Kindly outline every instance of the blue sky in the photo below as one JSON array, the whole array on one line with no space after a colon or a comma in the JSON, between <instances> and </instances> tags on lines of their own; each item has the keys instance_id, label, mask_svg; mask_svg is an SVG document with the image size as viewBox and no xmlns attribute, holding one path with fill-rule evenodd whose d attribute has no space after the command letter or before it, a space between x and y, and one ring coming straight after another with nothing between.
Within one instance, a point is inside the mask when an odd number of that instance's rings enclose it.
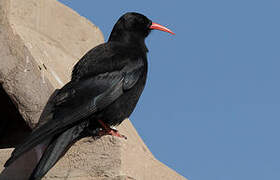
<instances>
[{"instance_id":1,"label":"blue sky","mask_svg":"<svg viewBox=\"0 0 280 180\"><path fill-rule=\"evenodd\" d=\"M149 51L149 73L147 85L135 111L130 118L143 139L155 156L160 160L190 180L250 180L280 180L280 174L280 127L280 70L280 1L239 0L231 1L227 0L151 1L132 1L126 0L118 1L62 0L61 1L89 19L101 29L107 39L115 22L124 12L133 11L142 13L154 21L167 26L175 32L176 36L157 31L152 32L146 41Z\"/></svg>"}]
</instances>

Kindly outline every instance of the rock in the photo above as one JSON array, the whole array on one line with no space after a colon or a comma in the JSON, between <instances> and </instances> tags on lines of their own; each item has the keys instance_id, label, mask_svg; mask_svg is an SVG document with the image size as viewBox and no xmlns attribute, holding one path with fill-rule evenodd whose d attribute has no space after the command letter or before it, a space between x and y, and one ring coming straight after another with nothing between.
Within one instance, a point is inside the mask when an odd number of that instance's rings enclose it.
<instances>
[{"instance_id":1,"label":"rock","mask_svg":"<svg viewBox=\"0 0 280 180\"><path fill-rule=\"evenodd\" d=\"M103 36L100 30L86 19L81 17L71 9L61 4L54 0L45 1L41 0L29 0L25 1L17 0L13 1L9 0L1 1L1 31L4 37L3 38L9 48L5 55L10 57L2 59L0 69L0 81L3 81L3 86L5 90L12 98L16 103L21 114L32 128L37 123L42 110L54 88L59 88L69 81L71 72L73 66L80 58L86 52L93 47L103 42Z\"/></svg>"},{"instance_id":2,"label":"rock","mask_svg":"<svg viewBox=\"0 0 280 180\"><path fill-rule=\"evenodd\" d=\"M13 109L7 106L8 100L2 101L0 105L10 110L12 115L18 113L20 117L6 116L10 119L5 121L4 125L12 130L5 130L4 137L9 138L10 143L0 141L0 148L15 146L19 141L19 137L25 137L37 123L44 107L49 97L55 89L59 88L69 81L73 65L90 49L104 41L102 33L98 28L69 8L54 0L5 0L0 2L0 81L2 88L2 95L6 93L14 105ZM49 172L43 179L56 180L68 178L72 180L76 179L113 180L147 180L156 179L167 180L186 179L155 159L139 136L129 120L125 120L123 124L118 129L129 138L127 140L106 136L96 140L89 138L85 138L76 143L66 154ZM9 157L13 148L8 149L0 149L0 179L27 179L37 161L37 156L34 149L27 153L21 158L5 170L2 165ZM18 125L10 127L11 122ZM0 134L4 132L4 128L0 129ZM18 128L20 122L23 128Z\"/></svg>"}]
</instances>

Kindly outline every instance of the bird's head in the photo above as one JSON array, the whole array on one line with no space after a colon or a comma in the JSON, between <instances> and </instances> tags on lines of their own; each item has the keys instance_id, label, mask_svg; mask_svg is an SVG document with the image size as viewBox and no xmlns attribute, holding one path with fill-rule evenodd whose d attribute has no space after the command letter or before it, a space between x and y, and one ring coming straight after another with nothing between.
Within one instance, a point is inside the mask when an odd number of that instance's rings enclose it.
<instances>
[{"instance_id":1,"label":"bird's head","mask_svg":"<svg viewBox=\"0 0 280 180\"><path fill-rule=\"evenodd\" d=\"M150 31L155 29L167 32L174 34L172 31L165 27L159 24L153 22L145 16L141 14L133 12L129 12L120 17L116 24L115 25L111 33L109 40L115 40L128 41L133 40L131 41L143 40L149 35Z\"/></svg>"}]
</instances>

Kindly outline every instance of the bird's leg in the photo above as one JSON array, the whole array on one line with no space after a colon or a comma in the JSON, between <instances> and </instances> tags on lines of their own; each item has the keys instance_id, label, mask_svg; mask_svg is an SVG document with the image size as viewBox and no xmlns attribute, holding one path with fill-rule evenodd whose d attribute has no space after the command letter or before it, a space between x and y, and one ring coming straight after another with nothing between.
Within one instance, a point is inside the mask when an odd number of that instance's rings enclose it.
<instances>
[{"instance_id":1,"label":"bird's leg","mask_svg":"<svg viewBox=\"0 0 280 180\"><path fill-rule=\"evenodd\" d=\"M98 120L98 121L101 125L103 128L103 130L99 132L100 137L102 135L110 135L122 138L127 139L127 137L119 133L118 130L114 129L113 129L106 124L101 120Z\"/></svg>"}]
</instances>

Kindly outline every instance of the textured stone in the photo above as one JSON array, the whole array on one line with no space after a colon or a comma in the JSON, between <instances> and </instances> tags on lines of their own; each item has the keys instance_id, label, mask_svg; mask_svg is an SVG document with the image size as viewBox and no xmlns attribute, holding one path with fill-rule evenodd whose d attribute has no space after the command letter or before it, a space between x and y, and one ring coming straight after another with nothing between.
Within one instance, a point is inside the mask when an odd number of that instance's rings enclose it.
<instances>
[{"instance_id":1,"label":"textured stone","mask_svg":"<svg viewBox=\"0 0 280 180\"><path fill-rule=\"evenodd\" d=\"M41 113L49 97L56 88L62 87L65 83L69 81L72 67L88 50L104 41L101 31L98 28L69 8L54 0L0 0L0 82L3 88L12 101L22 117L18 119L25 122L32 128L37 124ZM167 180L186 179L155 159L139 136L129 120L125 120L119 128L120 131L128 137L128 140L107 136L94 140L91 138L85 138L73 145L63 158L51 169L44 179L51 180L69 179L74 180L86 180L90 179L99 180L149 180L156 179ZM3 164L8 158L12 149L0 149L0 180L5 179L27 179L37 161L35 150L32 150L19 159L8 168L4 169ZM19 131L15 137L13 131L9 134L9 138L17 138L24 133Z\"/></svg>"}]
</instances>

